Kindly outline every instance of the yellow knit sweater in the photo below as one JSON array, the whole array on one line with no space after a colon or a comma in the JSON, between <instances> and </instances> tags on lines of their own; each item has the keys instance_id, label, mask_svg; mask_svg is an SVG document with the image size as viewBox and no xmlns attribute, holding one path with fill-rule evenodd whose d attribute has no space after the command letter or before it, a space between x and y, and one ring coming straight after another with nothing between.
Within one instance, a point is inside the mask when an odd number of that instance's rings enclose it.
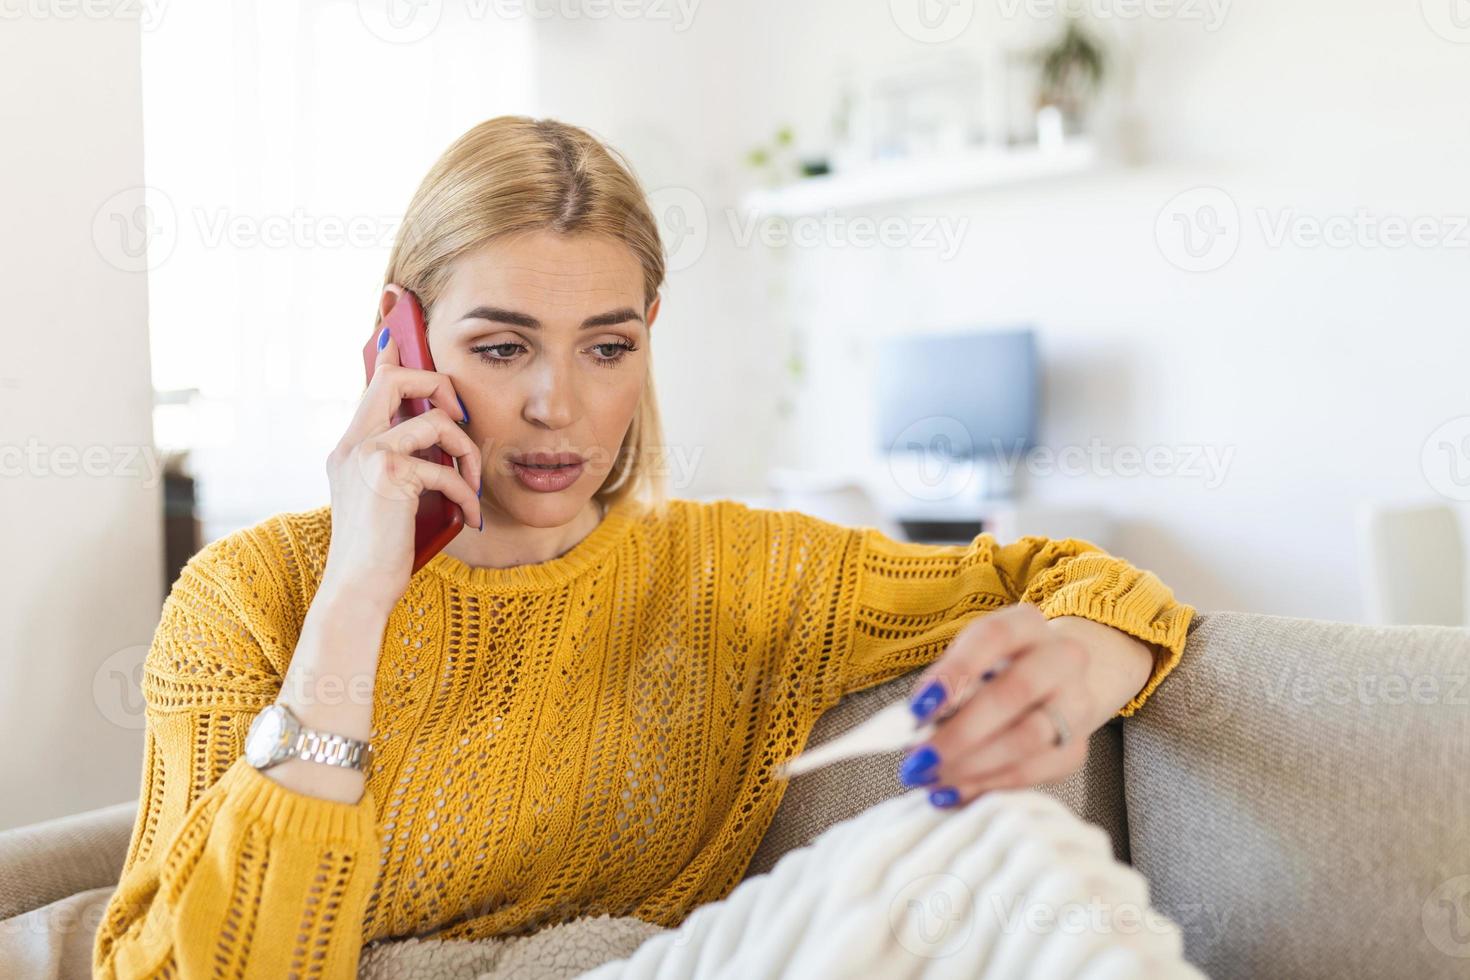
<instances>
[{"instance_id":1,"label":"yellow knit sweater","mask_svg":"<svg viewBox=\"0 0 1470 980\"><path fill-rule=\"evenodd\" d=\"M472 568L442 552L416 574L388 620L376 672L372 743L376 757L361 800L351 805L287 790L241 757L250 719L276 697L324 565L331 528L330 508L280 514L208 545L187 564L170 592L145 663L146 739L138 815L121 878L94 939L96 977L353 977L362 944L386 937L478 938L521 932L584 914L634 915L669 926L737 886L783 794L771 767L801 749L816 718L845 695L933 662L966 620L1019 600L1038 604L1047 616L1077 615L1115 626L1155 646L1157 664L1145 688L1121 713L1131 714L1180 658L1192 613L1153 575L1078 540L1026 538L1003 546L984 533L965 545L917 545L792 511L674 499L661 509L623 500L578 545L552 561L503 569Z\"/></svg>"}]
</instances>

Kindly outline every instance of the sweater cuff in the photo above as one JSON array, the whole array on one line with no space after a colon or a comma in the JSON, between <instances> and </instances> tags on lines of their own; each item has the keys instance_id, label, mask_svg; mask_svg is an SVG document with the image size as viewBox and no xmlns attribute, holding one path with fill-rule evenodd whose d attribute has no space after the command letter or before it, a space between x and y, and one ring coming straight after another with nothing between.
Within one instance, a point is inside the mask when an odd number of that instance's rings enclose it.
<instances>
[{"instance_id":1,"label":"sweater cuff","mask_svg":"<svg viewBox=\"0 0 1470 980\"><path fill-rule=\"evenodd\" d=\"M1149 647L1155 664L1144 687L1118 712L1118 717L1129 717L1136 712L1181 659L1190 622L1195 612L1194 607L1170 601L1161 608L1157 597L1149 595L1146 590L1134 590L1114 600L1108 596L1073 588L1063 588L1039 605L1040 610L1048 620L1065 616L1077 616L1117 629L1139 640Z\"/></svg>"},{"instance_id":2,"label":"sweater cuff","mask_svg":"<svg viewBox=\"0 0 1470 980\"><path fill-rule=\"evenodd\" d=\"M240 813L248 813L277 831L298 838L313 840L345 840L376 846L376 806L370 789L364 788L363 796L354 804L312 796L283 786L254 766L243 755L237 757L216 783L223 795L222 808Z\"/></svg>"}]
</instances>

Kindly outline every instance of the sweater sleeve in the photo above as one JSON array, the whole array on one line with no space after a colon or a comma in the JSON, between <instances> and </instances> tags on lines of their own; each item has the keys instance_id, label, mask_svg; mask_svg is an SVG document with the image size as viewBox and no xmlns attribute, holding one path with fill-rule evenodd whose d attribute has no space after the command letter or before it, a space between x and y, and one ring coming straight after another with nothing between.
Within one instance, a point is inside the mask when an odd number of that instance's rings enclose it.
<instances>
[{"instance_id":1,"label":"sweater sleeve","mask_svg":"<svg viewBox=\"0 0 1470 980\"><path fill-rule=\"evenodd\" d=\"M276 698L296 635L279 610L290 607L277 583L291 578L272 566L280 561L246 529L211 544L190 560L172 587L144 663L145 742L138 811L122 873L93 938L93 976L105 978L234 976L271 978L356 976L363 917L377 870L375 803L370 791L351 804L320 798L285 788L249 764L241 753L252 716Z\"/></svg>"},{"instance_id":2,"label":"sweater sleeve","mask_svg":"<svg viewBox=\"0 0 1470 980\"><path fill-rule=\"evenodd\" d=\"M874 686L937 660L966 621L1020 601L1036 605L1047 619L1076 615L1120 630L1146 643L1153 655L1153 669L1145 685L1118 715L1131 716L1180 660L1194 609L1175 600L1171 590L1155 576L1083 540L1024 537L1003 546L989 533L977 535L969 544L939 545L898 541L871 527L853 528L846 549L851 566L841 578L849 588L836 587L835 627L839 632L835 682L825 686L828 706L844 694Z\"/></svg>"}]
</instances>

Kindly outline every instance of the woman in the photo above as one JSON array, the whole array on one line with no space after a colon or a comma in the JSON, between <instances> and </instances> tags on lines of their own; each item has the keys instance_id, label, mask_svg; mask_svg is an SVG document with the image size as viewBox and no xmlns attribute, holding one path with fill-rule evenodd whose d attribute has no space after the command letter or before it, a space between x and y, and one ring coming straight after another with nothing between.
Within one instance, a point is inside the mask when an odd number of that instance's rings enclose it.
<instances>
[{"instance_id":1,"label":"woman","mask_svg":"<svg viewBox=\"0 0 1470 980\"><path fill-rule=\"evenodd\" d=\"M329 463L331 506L276 516L210 544L187 564L171 591L144 667L147 733L138 818L122 877L94 943L97 976L198 975L220 968L264 976L352 976L362 944L383 937L477 938L526 931L583 914L631 914L668 926L735 888L782 796L771 768L800 750L816 718L844 695L928 665L914 687L916 713L949 712L944 696L977 674L995 677L905 763L905 782L932 787L935 806L961 806L985 790L1058 780L1082 765L1088 734L1117 714L1132 714L1180 657L1191 613L1152 575L1079 541L1028 538L1002 546L984 534L965 546L921 546L791 512L665 498L656 453L662 441L649 355L664 271L659 235L638 183L616 155L584 131L552 121L503 116L478 125L450 147L416 191L391 257L378 319L410 289L424 306L435 373L406 369L383 332L373 379ZM296 758L260 769L244 754L251 721L276 702L314 731L372 744L371 765L363 770ZM462 507L466 528L419 572L410 575L416 499L431 487ZM390 428L393 410L403 397L429 397L434 410ZM457 458L457 471L409 455L436 443Z\"/></svg>"}]
</instances>

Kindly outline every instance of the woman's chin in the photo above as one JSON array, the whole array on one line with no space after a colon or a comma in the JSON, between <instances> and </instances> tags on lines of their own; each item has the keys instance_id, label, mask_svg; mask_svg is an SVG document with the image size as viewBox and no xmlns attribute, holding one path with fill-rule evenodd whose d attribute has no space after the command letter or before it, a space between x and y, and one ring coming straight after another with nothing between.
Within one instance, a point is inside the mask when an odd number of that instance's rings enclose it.
<instances>
[{"instance_id":1,"label":"woman's chin","mask_svg":"<svg viewBox=\"0 0 1470 980\"><path fill-rule=\"evenodd\" d=\"M507 516L519 524L537 527L557 527L573 522L587 506L590 495L577 492L574 488L553 492L533 491L516 485L509 492L498 497Z\"/></svg>"}]
</instances>

